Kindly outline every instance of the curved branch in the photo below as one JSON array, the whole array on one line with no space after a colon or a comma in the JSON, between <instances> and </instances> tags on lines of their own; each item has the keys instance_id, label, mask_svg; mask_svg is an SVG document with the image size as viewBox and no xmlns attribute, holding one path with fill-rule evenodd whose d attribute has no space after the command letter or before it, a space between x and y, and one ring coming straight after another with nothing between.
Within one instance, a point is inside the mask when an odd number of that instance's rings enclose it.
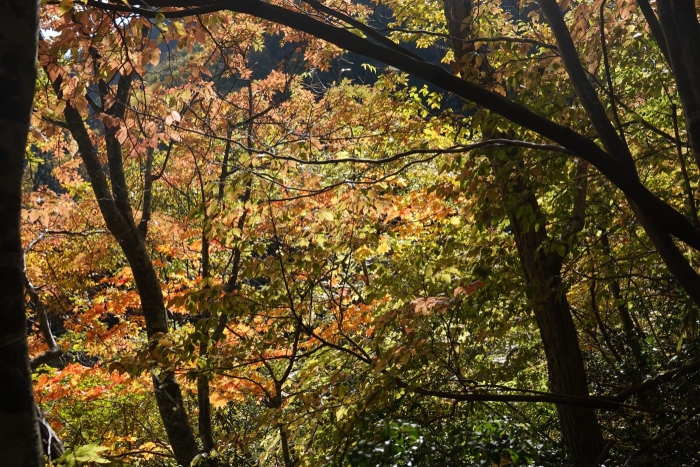
<instances>
[{"instance_id":1,"label":"curved branch","mask_svg":"<svg viewBox=\"0 0 700 467\"><path fill-rule=\"evenodd\" d=\"M700 231L686 217L654 195L640 182L635 173L624 160L628 160L628 150L612 157L591 140L567 127L558 124L498 94L453 75L440 66L402 54L356 35L349 31L322 22L295 11L256 0L151 0L152 7L189 7L185 9L161 12L119 4L103 3L97 0L87 0L87 6L114 11L140 14L146 17L154 17L158 14L168 18L179 18L225 10L248 14L305 32L352 52L382 61L386 64L418 77L502 116L514 123L543 136L563 146L577 156L589 162L639 206L643 206L649 217L668 232L696 250L700 250ZM613 128L613 136L617 137Z\"/></svg>"}]
</instances>

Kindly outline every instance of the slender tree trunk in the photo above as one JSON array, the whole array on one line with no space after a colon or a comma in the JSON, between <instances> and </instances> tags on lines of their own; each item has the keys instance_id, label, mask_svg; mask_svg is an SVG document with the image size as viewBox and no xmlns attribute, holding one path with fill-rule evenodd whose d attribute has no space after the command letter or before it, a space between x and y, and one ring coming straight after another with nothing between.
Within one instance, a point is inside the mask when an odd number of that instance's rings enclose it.
<instances>
[{"instance_id":1,"label":"slender tree trunk","mask_svg":"<svg viewBox=\"0 0 700 467\"><path fill-rule=\"evenodd\" d=\"M132 235L125 237L114 235L119 242L132 270L139 294L146 323L146 330L152 347L157 336L168 332L168 328L161 286L149 255L145 241L139 235L136 225L132 225ZM165 370L158 372L154 369L152 373L155 395L160 414L175 456L179 464L187 467L192 460L199 452L184 405L180 387L176 380L173 371Z\"/></svg>"},{"instance_id":2,"label":"slender tree trunk","mask_svg":"<svg viewBox=\"0 0 700 467\"><path fill-rule=\"evenodd\" d=\"M278 426L280 434L282 453L285 467L293 467L297 464L292 455L289 443L288 435L286 427L284 424L279 424Z\"/></svg>"},{"instance_id":3,"label":"slender tree trunk","mask_svg":"<svg viewBox=\"0 0 700 467\"><path fill-rule=\"evenodd\" d=\"M23 255L20 232L21 188L27 137L35 87L38 20L38 2L29 0L9 0L0 4L0 231L0 456L3 465L24 467L44 465L37 415L32 388L27 341L23 278Z\"/></svg>"},{"instance_id":4,"label":"slender tree trunk","mask_svg":"<svg viewBox=\"0 0 700 467\"><path fill-rule=\"evenodd\" d=\"M131 268L139 295L146 324L146 331L151 349L155 348L158 337L169 332L165 306L160 283L144 238L145 226L139 227L135 222L128 196L123 166L121 147L116 138L114 128L106 128L105 133L109 173L109 179L105 173L80 112L70 102L66 102L64 116L70 132L77 144L81 158L107 228L119 244ZM200 453L184 406L180 387L172 371L154 367L152 373L155 397L166 432L177 462L183 466L189 466L192 460ZM118 81L115 104L104 112L118 119L123 119L130 90L131 78L123 75ZM62 76L58 75L52 83L56 96L62 97L61 86ZM106 85L101 81L99 90L106 96Z\"/></svg>"}]
</instances>

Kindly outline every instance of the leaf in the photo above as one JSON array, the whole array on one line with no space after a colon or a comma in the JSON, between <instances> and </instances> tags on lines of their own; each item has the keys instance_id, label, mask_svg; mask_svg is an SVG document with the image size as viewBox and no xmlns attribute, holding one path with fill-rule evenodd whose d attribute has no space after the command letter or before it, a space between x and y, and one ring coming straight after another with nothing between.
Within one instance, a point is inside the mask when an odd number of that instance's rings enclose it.
<instances>
[{"instance_id":1,"label":"leaf","mask_svg":"<svg viewBox=\"0 0 700 467\"><path fill-rule=\"evenodd\" d=\"M77 466L91 463L106 464L112 463L111 461L100 456L100 452L110 450L107 447L98 445L97 443L91 443L72 449L67 449L61 457L59 457L56 461L59 465L64 464L68 466Z\"/></svg>"},{"instance_id":2,"label":"leaf","mask_svg":"<svg viewBox=\"0 0 700 467\"><path fill-rule=\"evenodd\" d=\"M150 65L155 66L159 65L161 54L161 50L158 48L154 48L151 52L151 56L149 61Z\"/></svg>"},{"instance_id":3,"label":"leaf","mask_svg":"<svg viewBox=\"0 0 700 467\"><path fill-rule=\"evenodd\" d=\"M335 218L334 214L330 211L324 210L319 213L319 218L323 220L329 221L333 221Z\"/></svg>"},{"instance_id":4,"label":"leaf","mask_svg":"<svg viewBox=\"0 0 700 467\"><path fill-rule=\"evenodd\" d=\"M128 132L125 126L124 125L120 125L120 126L115 135L115 136L117 140L120 144L124 144L128 136Z\"/></svg>"},{"instance_id":5,"label":"leaf","mask_svg":"<svg viewBox=\"0 0 700 467\"><path fill-rule=\"evenodd\" d=\"M371 71L372 73L376 73L377 71L376 67L368 63L362 63L361 66L363 69Z\"/></svg>"},{"instance_id":6,"label":"leaf","mask_svg":"<svg viewBox=\"0 0 700 467\"><path fill-rule=\"evenodd\" d=\"M30 223L34 223L35 222L41 217L42 213L40 210L36 209L31 209L33 210L28 211L27 216Z\"/></svg>"},{"instance_id":7,"label":"leaf","mask_svg":"<svg viewBox=\"0 0 700 467\"><path fill-rule=\"evenodd\" d=\"M72 10L74 6L74 0L61 0L59 4L59 9L58 7L59 15L64 15Z\"/></svg>"},{"instance_id":8,"label":"leaf","mask_svg":"<svg viewBox=\"0 0 700 467\"><path fill-rule=\"evenodd\" d=\"M484 283L480 281L475 281L468 285L464 286L459 286L455 288L453 292L453 296L456 297L460 295L464 295L466 296L470 295L479 289L485 287Z\"/></svg>"},{"instance_id":9,"label":"leaf","mask_svg":"<svg viewBox=\"0 0 700 467\"><path fill-rule=\"evenodd\" d=\"M348 408L344 406L339 407L335 412L335 416L337 421L341 421L346 416L348 412Z\"/></svg>"}]
</instances>

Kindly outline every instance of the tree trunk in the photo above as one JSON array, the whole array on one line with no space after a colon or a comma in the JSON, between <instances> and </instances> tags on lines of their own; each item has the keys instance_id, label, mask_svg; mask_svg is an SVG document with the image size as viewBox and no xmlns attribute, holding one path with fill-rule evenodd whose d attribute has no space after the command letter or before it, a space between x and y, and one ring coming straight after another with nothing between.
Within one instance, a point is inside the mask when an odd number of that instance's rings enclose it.
<instances>
[{"instance_id":1,"label":"tree trunk","mask_svg":"<svg viewBox=\"0 0 700 467\"><path fill-rule=\"evenodd\" d=\"M578 337L560 274L562 258L558 253L549 250L552 242L547 235L544 227L546 220L540 210L534 194L517 174L515 182L502 184L505 197L520 197L519 203L509 203L509 218L513 229L528 292L540 333L546 357L550 384L553 393L580 396L589 396L586 373L578 342ZM603 436L593 409L564 405L557 405L563 439L576 465L583 467L591 467L604 448ZM534 221L523 222L516 213L523 206L528 206L534 215Z\"/></svg>"},{"instance_id":2,"label":"tree trunk","mask_svg":"<svg viewBox=\"0 0 700 467\"><path fill-rule=\"evenodd\" d=\"M121 237L114 232L115 237L120 244L132 270L139 294L146 323L146 330L152 347L156 344L155 339L160 333L166 334L168 330L165 307L160 283L153 265L145 242L140 235L137 226L133 223L131 231L132 235ZM162 370L157 374L154 369L153 375L154 392L161 417L174 453L179 464L187 467L199 452L196 441L192 432L184 405L180 387L176 380L173 372L169 370Z\"/></svg>"},{"instance_id":3,"label":"tree trunk","mask_svg":"<svg viewBox=\"0 0 700 467\"><path fill-rule=\"evenodd\" d=\"M114 131L106 129L105 134L109 169L109 182L81 115L70 102L66 102L64 116L70 132L78 146L80 155L107 228L119 244L131 268L139 295L146 324L146 331L151 349L155 348L159 336L169 332L164 301L160 282L152 262L145 239L142 235L143 227L139 228L134 219L128 197L124 175L121 147L116 140ZM152 374L155 397L168 438L178 464L187 466L200 453L184 406L180 387L172 371L153 367ZM130 88L130 78L122 75L117 86L117 101L105 112L116 118L123 119ZM58 75L52 84L57 96L62 97L61 86L62 76Z\"/></svg>"},{"instance_id":4,"label":"tree trunk","mask_svg":"<svg viewBox=\"0 0 700 467\"><path fill-rule=\"evenodd\" d=\"M24 0L9 0L0 4L0 90L0 226L0 336L0 456L3 465L23 467L44 465L30 372L27 340L23 277L23 255L20 232L21 188L26 144L35 86L38 21L38 5L36 1Z\"/></svg>"},{"instance_id":5,"label":"tree trunk","mask_svg":"<svg viewBox=\"0 0 700 467\"><path fill-rule=\"evenodd\" d=\"M640 2L640 6L644 6L643 12L650 26L654 25L652 31L661 48L666 51L666 57L670 64L676 81L679 98L683 110L688 138L692 148L696 163L700 168L700 82L696 82L700 75L700 54L697 48L697 42L700 38L700 28L698 22L693 0L657 1L657 8L659 16L658 21L650 7L645 0Z\"/></svg>"},{"instance_id":6,"label":"tree trunk","mask_svg":"<svg viewBox=\"0 0 700 467\"><path fill-rule=\"evenodd\" d=\"M510 182L506 179L500 181L517 246L530 300L538 326L545 352L551 389L554 393L585 397L589 395L586 373L579 347L577 334L560 274L562 257L554 252L547 252L551 242L545 231L546 220L540 210L536 198L528 181L520 175L523 167L515 167L515 180ZM602 433L593 409L564 405L557 406L563 440L576 465L586 467L593 465L604 448ZM473 46L454 39L470 39L471 2L467 0L444 0L444 9L457 65L460 69L472 65L463 63L465 55ZM584 184L573 208L571 224L577 232L582 227L585 202L585 188ZM524 224L516 213L525 205L537 220ZM497 178L503 177L501 161L494 161L494 170ZM483 60L480 68L488 81L490 72L487 60ZM482 134L483 138L495 137L495 134ZM510 161L523 159L511 156Z\"/></svg>"}]
</instances>

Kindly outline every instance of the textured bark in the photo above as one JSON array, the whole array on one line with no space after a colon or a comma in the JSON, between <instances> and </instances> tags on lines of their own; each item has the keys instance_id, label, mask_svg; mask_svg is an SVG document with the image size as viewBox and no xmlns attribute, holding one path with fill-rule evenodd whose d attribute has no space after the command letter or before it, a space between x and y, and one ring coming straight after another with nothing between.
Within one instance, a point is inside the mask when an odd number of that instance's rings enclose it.
<instances>
[{"instance_id":1,"label":"textured bark","mask_svg":"<svg viewBox=\"0 0 700 467\"><path fill-rule=\"evenodd\" d=\"M36 1L24 0L9 0L0 4L0 254L0 456L3 465L24 467L44 465L36 409L33 397L26 332L23 274L23 253L20 234L21 188L26 144L35 86L38 21L38 5Z\"/></svg>"},{"instance_id":2,"label":"textured bark","mask_svg":"<svg viewBox=\"0 0 700 467\"><path fill-rule=\"evenodd\" d=\"M452 49L455 56L455 60L457 64L461 69L463 58L468 49L473 49L473 47L466 47L462 39L469 39L467 32L470 30L469 23L471 22L472 0L443 0L443 6Z\"/></svg>"},{"instance_id":3,"label":"textured bark","mask_svg":"<svg viewBox=\"0 0 700 467\"><path fill-rule=\"evenodd\" d=\"M696 103L700 101L700 50L698 46L700 39L700 25L697 14L695 0L658 0L657 5L660 22L669 47L671 61L673 66L682 61L685 65L687 74ZM671 44L669 39L672 28L676 30L678 41Z\"/></svg>"},{"instance_id":4,"label":"textured bark","mask_svg":"<svg viewBox=\"0 0 700 467\"><path fill-rule=\"evenodd\" d=\"M138 226L139 231L143 239L146 240L148 232L148 227L151 217L153 194L153 184L155 180L153 173L154 149L149 147L147 150L147 155L144 170L144 183L142 209L142 216Z\"/></svg>"}]
</instances>

